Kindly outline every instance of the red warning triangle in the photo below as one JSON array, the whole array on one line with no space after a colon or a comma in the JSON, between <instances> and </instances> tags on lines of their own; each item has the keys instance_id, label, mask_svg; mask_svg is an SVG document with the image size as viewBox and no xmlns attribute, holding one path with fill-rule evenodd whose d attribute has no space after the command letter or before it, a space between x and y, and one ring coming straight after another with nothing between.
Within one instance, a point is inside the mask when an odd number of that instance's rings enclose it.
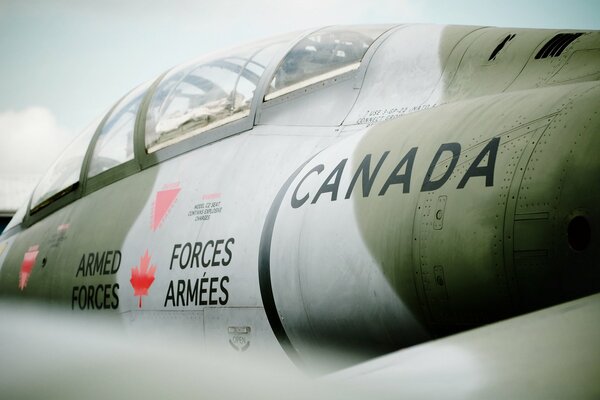
<instances>
[{"instance_id":1,"label":"red warning triangle","mask_svg":"<svg viewBox=\"0 0 600 400\"><path fill-rule=\"evenodd\" d=\"M39 245L34 245L36 246L31 246L25 254L22 262L19 277L19 287L22 291L27 286L28 280L36 261L36 259L39 253Z\"/></svg>"},{"instance_id":2,"label":"red warning triangle","mask_svg":"<svg viewBox=\"0 0 600 400\"><path fill-rule=\"evenodd\" d=\"M175 187L157 192L154 204L151 227L154 232L160 225L163 219L173 204L177 197L181 189L179 187Z\"/></svg>"}]
</instances>

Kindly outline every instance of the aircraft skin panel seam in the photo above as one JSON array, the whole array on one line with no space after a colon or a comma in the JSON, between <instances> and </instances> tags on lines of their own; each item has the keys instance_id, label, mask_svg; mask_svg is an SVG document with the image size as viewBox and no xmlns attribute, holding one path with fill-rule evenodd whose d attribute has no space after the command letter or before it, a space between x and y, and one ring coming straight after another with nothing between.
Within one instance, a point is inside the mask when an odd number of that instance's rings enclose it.
<instances>
[{"instance_id":1,"label":"aircraft skin panel seam","mask_svg":"<svg viewBox=\"0 0 600 400\"><path fill-rule=\"evenodd\" d=\"M302 170L318 153L317 153L303 163L288 179L278 192L268 212L262 232L259 246L258 269L260 292L263 305L266 314L270 325L278 341L290 359L300 367L302 365L302 361L287 334L278 313L274 297L271 279L270 264L270 256L272 239L276 220L279 209L288 190L292 183Z\"/></svg>"},{"instance_id":2,"label":"aircraft skin panel seam","mask_svg":"<svg viewBox=\"0 0 600 400\"><path fill-rule=\"evenodd\" d=\"M507 279L507 285L512 304L515 309L518 309L520 302L514 259L514 241L509 238L514 238L514 222L517 209L517 200L510 199L518 199L519 191L526 167L534 153L535 148L544 135L544 133L561 112L556 112L541 118L537 120L540 121L547 117L548 123L536 129L542 130L524 147L510 182L508 185L509 194L504 209L503 240L505 244L505 249L502 255L504 260L504 269ZM520 173L519 166L522 166Z\"/></svg>"},{"instance_id":3,"label":"aircraft skin panel seam","mask_svg":"<svg viewBox=\"0 0 600 400\"><path fill-rule=\"evenodd\" d=\"M461 68L462 65L469 50L478 40L485 32L483 29L478 29L466 35L460 42L462 42L464 39L472 34L479 33L468 45L463 52L460 58L460 60L457 64L453 72L452 78L448 82L445 87L451 87L454 83L457 77L457 73ZM445 71L443 71L442 76L444 75Z\"/></svg>"},{"instance_id":4,"label":"aircraft skin panel seam","mask_svg":"<svg viewBox=\"0 0 600 400\"><path fill-rule=\"evenodd\" d=\"M448 88L454 80L466 53L473 43L475 43L480 36L484 33L485 27L481 27L471 31L464 35L461 39L457 41L449 52L442 64L445 66L440 75L435 85L433 85L429 95L425 100L421 102L420 106L431 104L432 98L442 83L446 74L450 67L448 62L451 58L453 54L460 44L464 42L469 36L473 35L478 34L473 40L465 49L462 56L460 61L452 73L452 79L447 83Z\"/></svg>"},{"instance_id":5,"label":"aircraft skin panel seam","mask_svg":"<svg viewBox=\"0 0 600 400\"><path fill-rule=\"evenodd\" d=\"M340 125L342 126L346 125L346 121L351 114L357 103L361 97L364 81L369 69L369 66L377 53L389 38L391 36L403 29L407 28L407 25L398 25L392 27L380 35L373 43L370 49L367 50L359 68L356 72L355 79L354 89L358 91L351 106L345 116Z\"/></svg>"}]
</instances>

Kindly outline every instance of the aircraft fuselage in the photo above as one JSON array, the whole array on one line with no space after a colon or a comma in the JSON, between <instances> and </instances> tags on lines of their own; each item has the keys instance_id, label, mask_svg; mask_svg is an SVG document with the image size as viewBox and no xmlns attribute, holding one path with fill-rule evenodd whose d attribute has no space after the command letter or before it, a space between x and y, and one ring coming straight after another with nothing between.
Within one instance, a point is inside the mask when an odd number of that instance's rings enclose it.
<instances>
[{"instance_id":1,"label":"aircraft fuselage","mask_svg":"<svg viewBox=\"0 0 600 400\"><path fill-rule=\"evenodd\" d=\"M351 28L329 28L279 43L267 63L260 60L261 48L238 57L225 55L168 72L130 93L90 130L73 182L52 169L0 240L0 295L8 298L41 300L79 312L107 312L121 319L128 331L187 332L209 345L243 353L275 348L299 364L310 364L328 348L354 354L362 359L599 291L600 189L594 183L599 175L600 36L597 32L405 25L353 32ZM234 73L235 89L215 84L211 70ZM56 190L43 190L47 181L60 181ZM130 130L121 129L128 114ZM108 140L122 134L122 143Z\"/></svg>"}]
</instances>

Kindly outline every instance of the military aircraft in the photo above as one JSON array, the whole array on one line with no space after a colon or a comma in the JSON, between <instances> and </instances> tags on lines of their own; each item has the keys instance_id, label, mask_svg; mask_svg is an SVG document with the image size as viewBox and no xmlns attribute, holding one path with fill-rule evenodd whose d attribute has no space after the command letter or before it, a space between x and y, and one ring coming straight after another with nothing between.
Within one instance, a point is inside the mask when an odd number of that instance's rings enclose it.
<instances>
[{"instance_id":1,"label":"military aircraft","mask_svg":"<svg viewBox=\"0 0 600 400\"><path fill-rule=\"evenodd\" d=\"M186 332L213 349L247 354L274 351L304 369L331 358L337 370L406 347L597 293L600 288L599 197L600 151L600 32L590 31L424 25L381 25L373 26L334 26L281 36L210 55L172 69L132 90L85 130L57 160L0 237L0 295L5 299L42 301L80 313L105 313L120 320L128 331L151 333Z\"/></svg>"}]
</instances>

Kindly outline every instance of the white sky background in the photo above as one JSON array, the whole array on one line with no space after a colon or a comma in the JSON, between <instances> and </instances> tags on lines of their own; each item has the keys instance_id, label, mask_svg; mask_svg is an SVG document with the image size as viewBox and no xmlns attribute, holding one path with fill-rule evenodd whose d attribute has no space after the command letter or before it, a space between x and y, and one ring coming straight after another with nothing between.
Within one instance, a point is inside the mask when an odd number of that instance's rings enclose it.
<instances>
[{"instance_id":1,"label":"white sky background","mask_svg":"<svg viewBox=\"0 0 600 400\"><path fill-rule=\"evenodd\" d=\"M431 23L585 29L600 29L600 1L592 0L557 1L553 0L454 0L308 0L302 1L270 0L0 0L0 181L4 174L43 172L61 148L93 119L101 115L126 92L170 67L205 53L285 32L332 24L395 23Z\"/></svg>"}]
</instances>

